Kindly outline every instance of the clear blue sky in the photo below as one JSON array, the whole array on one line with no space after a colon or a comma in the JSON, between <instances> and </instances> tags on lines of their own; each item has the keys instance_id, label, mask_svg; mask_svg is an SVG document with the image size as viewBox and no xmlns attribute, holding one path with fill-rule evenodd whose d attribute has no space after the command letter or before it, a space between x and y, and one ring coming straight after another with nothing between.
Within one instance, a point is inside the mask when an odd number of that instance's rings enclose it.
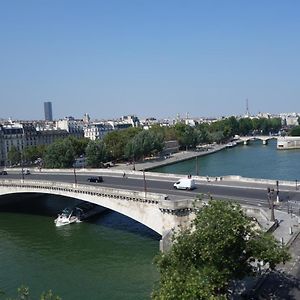
<instances>
[{"instance_id":1,"label":"clear blue sky","mask_svg":"<svg viewBox=\"0 0 300 300\"><path fill-rule=\"evenodd\" d=\"M245 113L246 98L249 99L250 112L284 112L299 111L300 95L300 1L266 0L209 0L205 1L171 0L80 0L0 0L0 118L43 119L43 101L52 101L54 118L59 118L70 115L80 118L86 111L93 118L105 118L118 117L124 114L135 114L141 116L170 117L189 112L191 116L218 116Z\"/></svg>"}]
</instances>

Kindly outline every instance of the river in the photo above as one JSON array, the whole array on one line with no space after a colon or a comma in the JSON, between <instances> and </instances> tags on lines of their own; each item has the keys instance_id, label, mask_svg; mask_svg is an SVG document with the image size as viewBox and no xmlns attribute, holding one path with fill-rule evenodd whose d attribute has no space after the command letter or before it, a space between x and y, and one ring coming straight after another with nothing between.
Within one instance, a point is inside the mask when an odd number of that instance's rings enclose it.
<instances>
[{"instance_id":1,"label":"river","mask_svg":"<svg viewBox=\"0 0 300 300\"><path fill-rule=\"evenodd\" d=\"M300 149L294 150L276 150L276 140L271 140L268 145L262 145L261 141L250 142L250 145L239 145L233 148L228 148L213 154L198 157L198 169L199 175L206 176L214 176L237 175L245 177L286 180L300 180ZM189 160L166 166L157 168L151 171L166 173L183 174L196 174L196 160L194 159Z\"/></svg>"},{"instance_id":2,"label":"river","mask_svg":"<svg viewBox=\"0 0 300 300\"><path fill-rule=\"evenodd\" d=\"M153 286L158 278L158 273L152 262L154 257L158 252L160 236L138 223L111 211L102 214L90 221L56 228L53 222L56 215L63 207L73 205L75 200L54 196L16 195L0 198L0 251L0 290L7 293L2 299L15 295L17 287L23 284L29 286L34 299L38 298L42 291L51 289L65 300L131 299L149 299ZM242 145L198 158L200 175L221 176L234 174L249 177L294 180L299 178L300 150L292 150L280 151L276 150L276 142L272 141L265 147L260 141L247 146ZM196 174L195 159L156 169L156 171L184 174ZM6 202L12 203L8 205L2 205Z\"/></svg>"},{"instance_id":3,"label":"river","mask_svg":"<svg viewBox=\"0 0 300 300\"><path fill-rule=\"evenodd\" d=\"M158 253L160 236L140 224L114 212L106 212L90 221L57 228L54 224L54 216L60 211L62 207L74 204L74 200L53 196L23 196L1 198L0 201L14 201L13 205L1 207L0 218L0 290L7 293L1 299L6 299L10 296L15 295L17 288L23 284L29 286L34 299L38 299L41 292L50 289L64 299L80 300L85 299L149 299L153 285L158 276L156 268L152 263L154 256Z\"/></svg>"}]
</instances>

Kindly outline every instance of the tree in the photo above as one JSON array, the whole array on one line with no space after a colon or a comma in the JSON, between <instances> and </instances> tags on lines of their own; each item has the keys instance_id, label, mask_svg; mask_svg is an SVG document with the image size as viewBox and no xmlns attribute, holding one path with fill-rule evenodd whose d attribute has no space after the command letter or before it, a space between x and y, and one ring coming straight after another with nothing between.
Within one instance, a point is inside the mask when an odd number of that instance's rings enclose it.
<instances>
[{"instance_id":1,"label":"tree","mask_svg":"<svg viewBox=\"0 0 300 300\"><path fill-rule=\"evenodd\" d=\"M37 146L30 146L25 148L23 153L25 161L30 162L32 162L38 159L39 158L43 158L44 154L46 150L46 149L45 145L41 145Z\"/></svg>"},{"instance_id":2,"label":"tree","mask_svg":"<svg viewBox=\"0 0 300 300\"><path fill-rule=\"evenodd\" d=\"M75 150L71 140L69 139L61 139L56 141L47 147L45 154L44 160L46 168L68 168L72 167L76 156Z\"/></svg>"},{"instance_id":3,"label":"tree","mask_svg":"<svg viewBox=\"0 0 300 300\"><path fill-rule=\"evenodd\" d=\"M20 286L22 287L18 288L17 293L18 293L17 298L14 299L10 298L7 300L30 300L30 293L29 288L25 286ZM50 290L46 292L41 293L40 300L62 300L59 296L52 294L54 293Z\"/></svg>"},{"instance_id":4,"label":"tree","mask_svg":"<svg viewBox=\"0 0 300 300\"><path fill-rule=\"evenodd\" d=\"M76 157L78 157L82 155L85 155L85 151L88 144L89 143L89 139L85 138L78 138L71 136L66 139L69 139L72 144Z\"/></svg>"},{"instance_id":5,"label":"tree","mask_svg":"<svg viewBox=\"0 0 300 300\"><path fill-rule=\"evenodd\" d=\"M159 152L163 149L163 136L159 133L158 133L154 131L144 130L142 131L141 131L128 142L125 149L125 156L126 158L135 160L145 156Z\"/></svg>"},{"instance_id":6,"label":"tree","mask_svg":"<svg viewBox=\"0 0 300 300\"><path fill-rule=\"evenodd\" d=\"M109 133L104 137L104 141L107 151L113 160L117 160L124 159L124 151L127 144L127 143L131 141L135 135L137 135L142 129L140 128L132 127L127 129L118 131L114 131Z\"/></svg>"},{"instance_id":7,"label":"tree","mask_svg":"<svg viewBox=\"0 0 300 300\"><path fill-rule=\"evenodd\" d=\"M176 137L178 141L181 148L184 149L192 147L192 148L196 146L197 142L197 134L196 134L194 129L191 126L183 124L184 123L177 123L174 128L175 129Z\"/></svg>"},{"instance_id":8,"label":"tree","mask_svg":"<svg viewBox=\"0 0 300 300\"><path fill-rule=\"evenodd\" d=\"M175 234L173 246L169 252L160 254L155 260L160 272L160 282L152 295L152 299L227 299L229 285L232 280L241 279L248 275L255 275L257 271L255 262L261 262L273 270L278 263L289 260L289 255L286 249L269 234L256 230L253 223L245 214L239 205L231 202L211 200L208 205L198 212L194 221L190 227Z\"/></svg>"},{"instance_id":9,"label":"tree","mask_svg":"<svg viewBox=\"0 0 300 300\"><path fill-rule=\"evenodd\" d=\"M101 167L106 160L108 155L106 149L106 147L103 141L99 140L95 140L97 141L90 141L86 149L86 158L87 166L98 168L96 167Z\"/></svg>"},{"instance_id":10,"label":"tree","mask_svg":"<svg viewBox=\"0 0 300 300\"><path fill-rule=\"evenodd\" d=\"M289 135L294 136L300 136L300 126L295 126L297 127L292 128L289 134Z\"/></svg>"},{"instance_id":11,"label":"tree","mask_svg":"<svg viewBox=\"0 0 300 300\"><path fill-rule=\"evenodd\" d=\"M248 135L253 129L252 122L250 118L243 118L239 120L239 133L242 135Z\"/></svg>"},{"instance_id":12,"label":"tree","mask_svg":"<svg viewBox=\"0 0 300 300\"><path fill-rule=\"evenodd\" d=\"M8 154L8 159L12 165L14 165L21 162L21 154L19 150L14 146L12 146L9 151Z\"/></svg>"}]
</instances>

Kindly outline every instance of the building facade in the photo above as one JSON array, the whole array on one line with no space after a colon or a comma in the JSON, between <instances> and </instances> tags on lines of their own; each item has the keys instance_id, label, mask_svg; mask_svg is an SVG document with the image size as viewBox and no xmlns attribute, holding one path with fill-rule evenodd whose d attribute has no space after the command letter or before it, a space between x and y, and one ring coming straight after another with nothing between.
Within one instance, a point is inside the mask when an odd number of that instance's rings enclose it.
<instances>
[{"instance_id":1,"label":"building facade","mask_svg":"<svg viewBox=\"0 0 300 300\"><path fill-rule=\"evenodd\" d=\"M114 130L113 126L111 124L107 123L95 123L88 125L84 130L84 137L90 139L90 140L94 140L103 139L104 136L108 133Z\"/></svg>"},{"instance_id":2,"label":"building facade","mask_svg":"<svg viewBox=\"0 0 300 300\"><path fill-rule=\"evenodd\" d=\"M44 107L45 121L51 121L53 120L52 111L52 102L44 102Z\"/></svg>"},{"instance_id":3,"label":"building facade","mask_svg":"<svg viewBox=\"0 0 300 300\"><path fill-rule=\"evenodd\" d=\"M30 147L42 145L48 145L56 141L56 140L65 138L73 134L65 130L37 130L35 125L33 123L23 122L18 123L8 122L10 123L0 124L0 166L7 166L12 165L8 158L8 154L13 147L22 155L25 148Z\"/></svg>"}]
</instances>

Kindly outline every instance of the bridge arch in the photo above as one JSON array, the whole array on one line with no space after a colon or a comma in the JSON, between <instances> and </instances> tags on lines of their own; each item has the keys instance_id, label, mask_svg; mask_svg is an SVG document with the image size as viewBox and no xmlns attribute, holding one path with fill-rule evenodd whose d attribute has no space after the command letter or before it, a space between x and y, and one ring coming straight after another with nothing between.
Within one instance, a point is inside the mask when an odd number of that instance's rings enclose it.
<instances>
[{"instance_id":1,"label":"bridge arch","mask_svg":"<svg viewBox=\"0 0 300 300\"><path fill-rule=\"evenodd\" d=\"M118 190L114 189L81 184L74 184L48 181L16 180L0 180L0 195L20 193L34 193L56 195L77 199L99 205L117 212L130 218L150 228L162 236L176 226L189 222L189 216L191 209L187 207L186 201L179 204L166 199L167 195L163 194L147 193L128 190Z\"/></svg>"}]
</instances>

